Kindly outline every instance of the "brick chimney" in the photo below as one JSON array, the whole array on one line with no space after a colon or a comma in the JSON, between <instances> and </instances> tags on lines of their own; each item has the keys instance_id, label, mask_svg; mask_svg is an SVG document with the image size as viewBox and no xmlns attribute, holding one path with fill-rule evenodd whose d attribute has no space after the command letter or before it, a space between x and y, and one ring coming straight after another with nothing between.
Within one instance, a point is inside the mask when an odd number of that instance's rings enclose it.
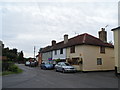
<instances>
[{"instance_id":1,"label":"brick chimney","mask_svg":"<svg viewBox=\"0 0 120 90\"><path fill-rule=\"evenodd\" d=\"M52 46L56 45L56 41L54 40L52 40Z\"/></svg>"},{"instance_id":2,"label":"brick chimney","mask_svg":"<svg viewBox=\"0 0 120 90\"><path fill-rule=\"evenodd\" d=\"M65 45L68 41L68 35L66 33L64 36L64 43Z\"/></svg>"},{"instance_id":3,"label":"brick chimney","mask_svg":"<svg viewBox=\"0 0 120 90\"><path fill-rule=\"evenodd\" d=\"M106 33L105 28L101 28L101 31L98 32L99 36L99 39L103 41L103 42L107 42L107 31Z\"/></svg>"}]
</instances>

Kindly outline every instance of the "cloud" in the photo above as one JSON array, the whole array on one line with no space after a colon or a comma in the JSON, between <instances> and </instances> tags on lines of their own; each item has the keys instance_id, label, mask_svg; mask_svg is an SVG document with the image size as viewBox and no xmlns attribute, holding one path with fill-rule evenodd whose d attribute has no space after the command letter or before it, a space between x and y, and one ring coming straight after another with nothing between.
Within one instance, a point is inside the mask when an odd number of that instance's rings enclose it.
<instances>
[{"instance_id":1,"label":"cloud","mask_svg":"<svg viewBox=\"0 0 120 90\"><path fill-rule=\"evenodd\" d=\"M57 42L63 40L63 35L65 34L69 34L69 38L70 38L76 35L75 33L81 34L84 33L89 33L95 36L98 36L98 31L101 27L105 27L108 23L109 26L106 28L108 32L108 40L113 40L113 38L111 38L112 34L111 30L112 28L117 26L117 2L112 0L109 0L113 2L99 2L101 3L95 2L77 2L77 1L73 3L72 1L70 2L64 2L60 3L56 2L48 2L22 3L7 3L2 7L2 11L0 13L2 16L2 20L3 40L7 47L8 46L12 48L15 47L19 49L24 51L26 57L28 57L32 55L33 51L33 46L36 46L36 54L40 47L45 47L43 46L51 45L51 42L54 38Z\"/></svg>"}]
</instances>

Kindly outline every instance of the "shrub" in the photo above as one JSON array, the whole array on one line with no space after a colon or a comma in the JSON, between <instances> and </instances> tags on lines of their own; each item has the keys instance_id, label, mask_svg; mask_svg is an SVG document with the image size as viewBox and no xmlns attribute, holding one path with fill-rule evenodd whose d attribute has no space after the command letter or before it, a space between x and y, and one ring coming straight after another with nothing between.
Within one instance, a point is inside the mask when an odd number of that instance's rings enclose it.
<instances>
[{"instance_id":1,"label":"shrub","mask_svg":"<svg viewBox=\"0 0 120 90\"><path fill-rule=\"evenodd\" d=\"M16 65L11 65L8 70L14 72L18 72L18 68L19 69Z\"/></svg>"},{"instance_id":2,"label":"shrub","mask_svg":"<svg viewBox=\"0 0 120 90\"><path fill-rule=\"evenodd\" d=\"M10 66L14 65L14 63L10 61L2 61L2 71L7 71L8 70Z\"/></svg>"},{"instance_id":3,"label":"shrub","mask_svg":"<svg viewBox=\"0 0 120 90\"><path fill-rule=\"evenodd\" d=\"M57 59L53 60L57 62L56 63L60 62L62 60L60 59Z\"/></svg>"}]
</instances>

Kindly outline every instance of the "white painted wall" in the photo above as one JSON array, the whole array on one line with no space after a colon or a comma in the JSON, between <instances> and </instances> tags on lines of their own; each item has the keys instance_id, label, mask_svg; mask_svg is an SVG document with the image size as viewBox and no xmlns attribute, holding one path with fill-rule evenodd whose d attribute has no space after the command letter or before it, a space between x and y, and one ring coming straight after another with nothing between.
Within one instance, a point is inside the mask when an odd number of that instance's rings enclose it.
<instances>
[{"instance_id":1,"label":"white painted wall","mask_svg":"<svg viewBox=\"0 0 120 90\"><path fill-rule=\"evenodd\" d=\"M60 50L61 49L57 50L57 55L55 55L55 50L53 50L52 55L52 59L66 59L66 48L63 48L63 54L60 54Z\"/></svg>"},{"instance_id":2,"label":"white painted wall","mask_svg":"<svg viewBox=\"0 0 120 90\"><path fill-rule=\"evenodd\" d=\"M50 52L42 53L42 60L48 62L48 58L52 58L52 51L48 51Z\"/></svg>"}]
</instances>

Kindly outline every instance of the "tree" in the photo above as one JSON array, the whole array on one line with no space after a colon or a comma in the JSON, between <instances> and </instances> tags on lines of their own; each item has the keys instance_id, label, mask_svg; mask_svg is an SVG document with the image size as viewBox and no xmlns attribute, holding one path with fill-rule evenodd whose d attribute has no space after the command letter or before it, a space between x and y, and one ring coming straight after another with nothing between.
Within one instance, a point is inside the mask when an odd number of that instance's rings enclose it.
<instances>
[{"instance_id":1,"label":"tree","mask_svg":"<svg viewBox=\"0 0 120 90\"><path fill-rule=\"evenodd\" d=\"M12 49L10 49L7 47L8 48L3 48L2 51L2 56L6 56L7 57L9 61L16 61L18 56L17 53L17 49L16 48Z\"/></svg>"},{"instance_id":2,"label":"tree","mask_svg":"<svg viewBox=\"0 0 120 90\"><path fill-rule=\"evenodd\" d=\"M23 52L22 50L19 54L18 52L18 63L24 63L24 57Z\"/></svg>"}]
</instances>

